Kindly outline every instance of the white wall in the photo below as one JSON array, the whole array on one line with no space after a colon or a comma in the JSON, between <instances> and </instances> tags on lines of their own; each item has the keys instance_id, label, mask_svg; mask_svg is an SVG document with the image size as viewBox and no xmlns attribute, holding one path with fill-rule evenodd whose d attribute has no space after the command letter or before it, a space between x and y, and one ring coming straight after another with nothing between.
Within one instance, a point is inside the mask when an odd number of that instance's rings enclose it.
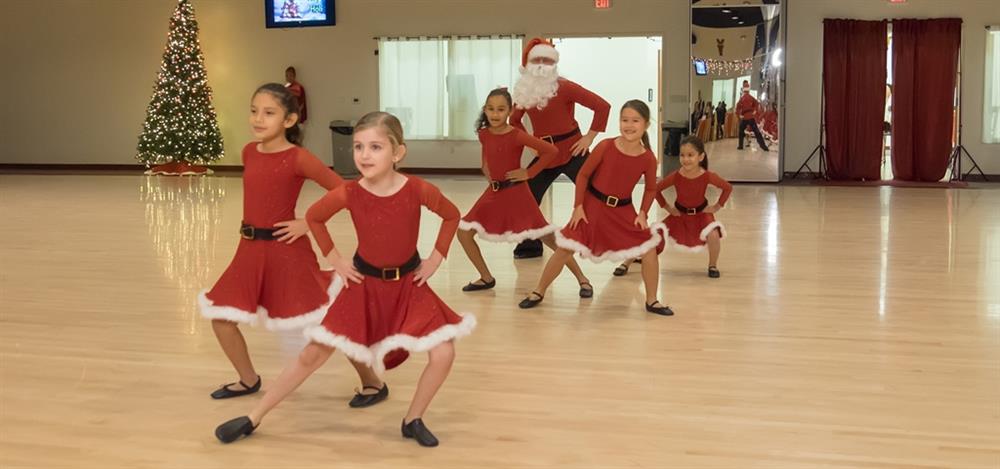
<instances>
[{"instance_id":1,"label":"white wall","mask_svg":"<svg viewBox=\"0 0 1000 469\"><path fill-rule=\"evenodd\" d=\"M607 11L593 10L593 0L336 0L336 27L277 30L264 29L263 2L256 0L194 0L208 72L227 153L221 164L239 164L238 150L250 137L245 117L251 91L265 81L282 81L285 66L295 65L308 92L310 119L306 128L306 146L325 159L329 158L331 145L327 123L335 119L354 119L377 107L377 61L373 36L509 33L532 35L663 35L665 64L679 64L664 67L664 94L667 119L685 119L688 83L688 0L619 0ZM135 147L163 50L173 0L62 0L39 16L36 1L8 0L0 17L0 56L6 58L0 76L5 89L19 91L5 95L7 111L0 116L1 163L134 164ZM415 142L410 148L409 166L432 167L479 166L478 142Z\"/></svg>"},{"instance_id":2,"label":"white wall","mask_svg":"<svg viewBox=\"0 0 1000 469\"><path fill-rule=\"evenodd\" d=\"M788 0L787 24L788 30L786 60L787 72L786 104L784 170L795 171L819 142L823 31L823 18L844 18L874 20L886 18L931 18L958 17L963 19L963 43L961 52L963 99L963 143L988 174L1000 174L1000 144L982 144L982 129L985 50L985 25L1000 24L1000 3L992 0L911 0L901 4L891 4L883 0L844 0L828 1L806 0Z\"/></svg>"},{"instance_id":3,"label":"white wall","mask_svg":"<svg viewBox=\"0 0 1000 469\"><path fill-rule=\"evenodd\" d=\"M596 144L602 137L618 135L618 111L625 102L632 99L640 99L650 107L651 113L650 130L650 141L652 149L660 148L660 133L654 130L661 128L658 114L659 94L656 89L660 67L661 43L646 37L622 37L611 39L604 37L558 39L556 45L560 52L559 73L598 94L610 103L612 109L605 134L594 140ZM584 131L590 128L594 112L580 105L576 105L575 117ZM628 74L612 73L594 73L593 59L602 59L610 69L628 70ZM649 88L654 90L653 101L648 100Z\"/></svg>"}]
</instances>

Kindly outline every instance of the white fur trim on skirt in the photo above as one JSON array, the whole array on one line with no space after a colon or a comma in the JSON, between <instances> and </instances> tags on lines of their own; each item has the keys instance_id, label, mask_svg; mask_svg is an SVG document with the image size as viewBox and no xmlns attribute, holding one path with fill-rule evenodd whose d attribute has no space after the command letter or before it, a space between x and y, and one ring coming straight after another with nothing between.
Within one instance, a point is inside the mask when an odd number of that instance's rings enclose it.
<instances>
[{"instance_id":1,"label":"white fur trim on skirt","mask_svg":"<svg viewBox=\"0 0 1000 469\"><path fill-rule=\"evenodd\" d=\"M216 305L206 296L207 290L201 292L198 297L201 314L207 319L217 320L223 320L250 325L255 327L262 323L268 330L289 330L300 329L319 324L325 316L330 306L343 288L343 281L338 275L333 275L332 280L327 290L328 298L326 303L309 312L289 318L271 318L266 308L258 306L256 312L251 313L232 306Z\"/></svg>"},{"instance_id":2,"label":"white fur trim on skirt","mask_svg":"<svg viewBox=\"0 0 1000 469\"><path fill-rule=\"evenodd\" d=\"M501 234L489 233L479 222L460 220L459 225L459 229L467 231L475 231L478 237L486 241L495 242L502 242L519 243L528 239L538 239L552 233L556 232L560 227L550 224L540 228L527 230L515 233L510 231Z\"/></svg>"},{"instance_id":3,"label":"white fur trim on skirt","mask_svg":"<svg viewBox=\"0 0 1000 469\"><path fill-rule=\"evenodd\" d=\"M592 253L591 249L578 241L566 237L559 231L556 232L556 243L559 247L571 250L594 262L601 262L606 261L621 262L626 260L639 258L651 249L655 249L662 239L659 231L666 231L665 227L660 228L661 223L657 223L648 228L651 234L651 238L636 246L625 249L613 251L606 251L597 256Z\"/></svg>"},{"instance_id":4,"label":"white fur trim on skirt","mask_svg":"<svg viewBox=\"0 0 1000 469\"><path fill-rule=\"evenodd\" d=\"M707 245L703 244L696 246L688 246L679 243L670 236L668 239L668 246L671 250L690 253L698 253L704 251ZM703 243L707 241L707 237L714 229L718 228L720 231L720 238L725 238L725 228L719 221L713 221L704 228L698 236Z\"/></svg>"},{"instance_id":5,"label":"white fur trim on skirt","mask_svg":"<svg viewBox=\"0 0 1000 469\"><path fill-rule=\"evenodd\" d=\"M303 331L305 336L312 341L335 348L343 353L354 361L368 365L380 376L384 374L385 370L383 360L386 355L394 350L404 349L410 352L422 352L431 350L439 344L469 335L476 326L476 317L471 314L463 314L461 323L455 324L447 324L424 336L418 337L402 334L389 336L370 346L366 346L352 341L345 336L333 333L321 325L311 326Z\"/></svg>"},{"instance_id":6,"label":"white fur trim on skirt","mask_svg":"<svg viewBox=\"0 0 1000 469\"><path fill-rule=\"evenodd\" d=\"M340 275L332 274L332 280L327 291L328 299L326 303L307 313L289 318L272 318L268 316L263 316L265 327L270 330L289 330L302 329L306 327L319 324L323 319L327 313L330 307L343 288L344 282Z\"/></svg>"}]
</instances>

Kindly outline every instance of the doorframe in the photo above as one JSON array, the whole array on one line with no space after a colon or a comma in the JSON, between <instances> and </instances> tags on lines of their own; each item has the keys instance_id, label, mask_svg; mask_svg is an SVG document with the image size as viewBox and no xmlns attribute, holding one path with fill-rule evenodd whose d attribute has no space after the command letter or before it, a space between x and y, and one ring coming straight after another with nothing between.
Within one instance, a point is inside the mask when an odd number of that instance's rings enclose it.
<instances>
[{"instance_id":1,"label":"doorframe","mask_svg":"<svg viewBox=\"0 0 1000 469\"><path fill-rule=\"evenodd\" d=\"M638 37L651 38L655 37L660 39L661 48L658 59L657 80L659 104L657 112L657 121L662 128L666 107L665 92L663 85L664 68L663 55L665 46L664 43L663 32L638 32L616 33L605 33L601 34L589 33L581 33L577 34L569 33L547 33L539 36L550 40L559 39L572 39L605 38L611 39L620 38L634 38ZM662 129L656 129L659 133L658 139L660 148L656 152L657 162L659 167L664 145L662 134Z\"/></svg>"}]
</instances>

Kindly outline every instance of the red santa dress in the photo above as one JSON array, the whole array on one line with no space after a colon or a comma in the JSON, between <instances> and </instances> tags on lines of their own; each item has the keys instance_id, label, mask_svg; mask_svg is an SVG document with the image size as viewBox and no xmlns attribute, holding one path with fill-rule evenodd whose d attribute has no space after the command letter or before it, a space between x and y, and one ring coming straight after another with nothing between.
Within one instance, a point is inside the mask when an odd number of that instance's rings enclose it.
<instances>
[{"instance_id":1,"label":"red santa dress","mask_svg":"<svg viewBox=\"0 0 1000 469\"><path fill-rule=\"evenodd\" d=\"M605 260L618 262L639 257L656 246L661 240L662 225L657 224L646 229L641 228L635 224L637 213L634 204L622 202L630 199L640 177L645 177L645 187L640 210L647 213L656 193L656 158L650 150L636 156L625 154L617 146L613 137L598 144L580 171L576 183L576 196L574 206L582 206L589 222L581 221L572 229L569 224L556 234L556 241L559 246L579 253L583 257L599 262ZM594 192L604 194L603 198Z\"/></svg>"},{"instance_id":2,"label":"red santa dress","mask_svg":"<svg viewBox=\"0 0 1000 469\"><path fill-rule=\"evenodd\" d=\"M476 319L472 314L458 315L437 296L426 283L420 286L413 282L414 271L393 279L386 279L365 275L360 284L351 284L338 295L320 324L305 329L304 333L310 340L336 348L352 359L370 366L379 374L402 363L410 352L427 351L444 342L468 335L475 327ZM373 194L354 181L331 191L308 210L306 217L318 245L325 256L335 247L324 223L343 208L349 210L358 238L357 256L373 266L384 270L403 265L416 254L421 208L426 207L443 218L434 248L443 255L447 255L450 244L457 230L459 215L458 209L435 186L414 176L407 176L408 180L396 194L383 197Z\"/></svg>"},{"instance_id":3,"label":"red santa dress","mask_svg":"<svg viewBox=\"0 0 1000 469\"><path fill-rule=\"evenodd\" d=\"M271 240L241 239L233 259L212 289L199 295L199 306L203 317L249 324L263 323L268 329L296 329L319 323L342 287L341 279L333 280L332 271L321 271L308 237L302 236L292 244ZM295 205L304 181L309 178L329 190L342 185L345 181L309 152L298 146L280 152L264 154L257 149L258 142L251 142L242 149L243 169L243 224L264 229L274 229L274 223L295 219Z\"/></svg>"}]
</instances>

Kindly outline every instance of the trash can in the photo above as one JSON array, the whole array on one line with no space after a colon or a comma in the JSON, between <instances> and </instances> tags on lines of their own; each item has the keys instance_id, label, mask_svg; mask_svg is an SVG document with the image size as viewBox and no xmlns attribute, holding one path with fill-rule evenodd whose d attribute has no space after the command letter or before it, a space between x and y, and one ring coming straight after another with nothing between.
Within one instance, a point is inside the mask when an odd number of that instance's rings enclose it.
<instances>
[{"instance_id":1,"label":"trash can","mask_svg":"<svg viewBox=\"0 0 1000 469\"><path fill-rule=\"evenodd\" d=\"M333 169L340 175L346 177L357 176L360 174L355 165L353 159L353 138L352 138L354 127L352 122L343 120L330 121L329 127L331 131L332 139Z\"/></svg>"},{"instance_id":2,"label":"trash can","mask_svg":"<svg viewBox=\"0 0 1000 469\"><path fill-rule=\"evenodd\" d=\"M667 121L663 126L664 133L666 133L664 153L666 157L662 158L662 167L661 171L664 176L679 168L680 143L684 136L690 133L686 122Z\"/></svg>"}]
</instances>

